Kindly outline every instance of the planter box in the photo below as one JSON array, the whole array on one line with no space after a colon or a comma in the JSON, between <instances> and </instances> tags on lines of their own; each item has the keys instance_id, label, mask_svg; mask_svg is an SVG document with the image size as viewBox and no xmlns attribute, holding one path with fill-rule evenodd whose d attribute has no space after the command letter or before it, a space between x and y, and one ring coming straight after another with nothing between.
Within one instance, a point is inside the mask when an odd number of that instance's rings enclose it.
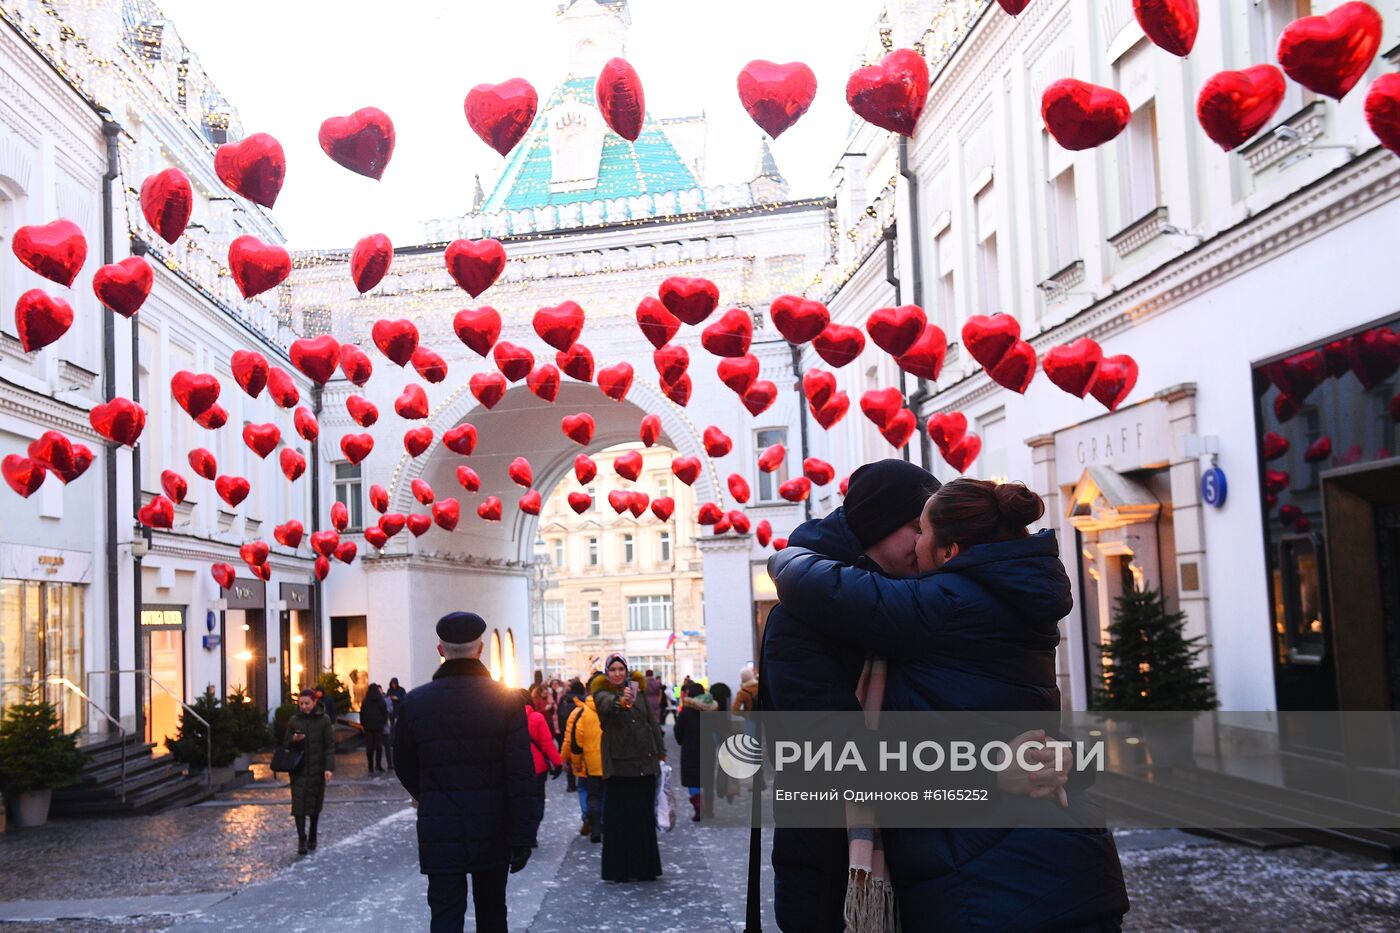
<instances>
[{"instance_id":1,"label":"planter box","mask_svg":"<svg viewBox=\"0 0 1400 933\"><path fill-rule=\"evenodd\" d=\"M49 814L52 790L48 789L19 792L11 798L16 828L36 827L45 825Z\"/></svg>"}]
</instances>

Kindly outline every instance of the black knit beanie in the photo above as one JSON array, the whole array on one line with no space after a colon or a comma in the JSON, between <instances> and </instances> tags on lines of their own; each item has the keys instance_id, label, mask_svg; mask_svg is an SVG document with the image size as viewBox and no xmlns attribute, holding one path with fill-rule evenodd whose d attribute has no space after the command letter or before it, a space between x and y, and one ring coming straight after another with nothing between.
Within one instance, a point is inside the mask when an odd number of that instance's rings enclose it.
<instances>
[{"instance_id":1,"label":"black knit beanie","mask_svg":"<svg viewBox=\"0 0 1400 933\"><path fill-rule=\"evenodd\" d=\"M901 526L919 517L927 500L941 485L933 475L919 466L900 459L886 459L861 466L851 476L844 505L847 523L863 547L868 547L882 540Z\"/></svg>"}]
</instances>

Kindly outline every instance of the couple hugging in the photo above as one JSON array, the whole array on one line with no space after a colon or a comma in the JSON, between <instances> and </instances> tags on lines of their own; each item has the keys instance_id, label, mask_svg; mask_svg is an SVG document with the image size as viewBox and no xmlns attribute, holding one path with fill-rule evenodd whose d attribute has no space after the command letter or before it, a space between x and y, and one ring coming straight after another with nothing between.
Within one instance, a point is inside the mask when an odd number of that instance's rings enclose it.
<instances>
[{"instance_id":1,"label":"couple hugging","mask_svg":"<svg viewBox=\"0 0 1400 933\"><path fill-rule=\"evenodd\" d=\"M1059 622L1072 610L1071 590L1053 531L1027 531L1045 513L1042 499L1022 485L958 479L941 486L926 470L898 459L864 465L852 475L843 508L799 527L768 564L781 602L767 619L761 652L760 709L782 711L1060 711L1055 661ZM1071 933L1120 930L1128 904L1116 847L1082 795L1081 777L1052 769L1053 752L1044 751L1044 771L1010 769L998 776L993 793L1043 798L1035 806L1062 807L1083 816L1085 829L936 829L883 827L878 830L778 828L774 832L775 913L784 931L986 930ZM1028 737L1005 737L1014 746Z\"/></svg>"}]
</instances>

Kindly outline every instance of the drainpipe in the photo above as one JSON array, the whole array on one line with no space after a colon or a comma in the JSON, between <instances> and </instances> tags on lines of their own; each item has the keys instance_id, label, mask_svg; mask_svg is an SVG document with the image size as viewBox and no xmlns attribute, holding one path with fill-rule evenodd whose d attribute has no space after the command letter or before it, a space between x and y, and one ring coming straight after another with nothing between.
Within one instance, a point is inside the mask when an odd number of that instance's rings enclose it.
<instances>
[{"instance_id":1,"label":"drainpipe","mask_svg":"<svg viewBox=\"0 0 1400 933\"><path fill-rule=\"evenodd\" d=\"M885 232L885 254L886 282L893 288L893 303L896 307L902 304L902 295L901 282L896 270L895 247L897 240L897 224L892 224ZM908 375L901 367L898 374L900 395L910 402L907 384ZM911 458L907 443L901 452L904 461L909 462Z\"/></svg>"},{"instance_id":2,"label":"drainpipe","mask_svg":"<svg viewBox=\"0 0 1400 933\"><path fill-rule=\"evenodd\" d=\"M142 557L134 553L133 600L134 612L133 647L134 669L145 670L144 646L144 633L141 621L141 614L143 606L143 566ZM140 326L132 319L130 327L131 382L130 398L139 405L141 401L139 384L140 362ZM131 455L131 479L133 503L139 504L142 496L142 474L138 447L133 448ZM134 675L134 689L138 689L138 700L135 707L136 715L136 729L139 734L144 734L144 707L139 701L139 675ZM133 237L131 244L132 255L144 255L147 251L143 242ZM144 527L138 529L146 541L148 551L153 535L152 530Z\"/></svg>"},{"instance_id":3,"label":"drainpipe","mask_svg":"<svg viewBox=\"0 0 1400 933\"><path fill-rule=\"evenodd\" d=\"M322 595L322 581L313 574L313 599L315 626L315 634L313 643L315 658L315 679L319 680L323 662L324 646L323 632L324 626ZM318 433L318 439L310 443L311 479L311 516L310 527L314 530L319 530L321 526L321 476ZM319 424L322 407L323 385L314 381L311 387L312 410Z\"/></svg>"},{"instance_id":4,"label":"drainpipe","mask_svg":"<svg viewBox=\"0 0 1400 933\"><path fill-rule=\"evenodd\" d=\"M118 544L117 465L116 458L119 444L109 441L105 445L104 463L106 508L105 525L106 546L107 630L108 670L115 671L120 668L120 611ZM113 183L119 177L118 138L121 128L111 117L110 112L102 112L102 132L106 142L107 167L102 179L103 263L110 264L114 260ZM116 396L116 345L114 313L104 308L102 317L103 355L103 398L108 401ZM108 677L106 706L120 719L121 714L120 675L112 672Z\"/></svg>"},{"instance_id":5,"label":"drainpipe","mask_svg":"<svg viewBox=\"0 0 1400 933\"><path fill-rule=\"evenodd\" d=\"M898 150L899 173L907 185L908 197L909 238L911 261L911 301L920 307L924 307L924 297L921 256L922 234L920 223L918 194L919 186L917 175L910 169L908 137L900 136ZM917 391L908 400L917 417L919 407L934 395L928 380L921 377L917 382ZM922 462L926 469L932 466L932 445L923 420L918 420L918 429Z\"/></svg>"},{"instance_id":6,"label":"drainpipe","mask_svg":"<svg viewBox=\"0 0 1400 933\"><path fill-rule=\"evenodd\" d=\"M801 453L804 464L810 455L809 446L809 425L806 401L802 388L801 348L794 344L789 344L794 382L794 390L799 398L798 404L800 416L800 439ZM812 517L811 494L804 501L804 517L809 521Z\"/></svg>"}]
</instances>

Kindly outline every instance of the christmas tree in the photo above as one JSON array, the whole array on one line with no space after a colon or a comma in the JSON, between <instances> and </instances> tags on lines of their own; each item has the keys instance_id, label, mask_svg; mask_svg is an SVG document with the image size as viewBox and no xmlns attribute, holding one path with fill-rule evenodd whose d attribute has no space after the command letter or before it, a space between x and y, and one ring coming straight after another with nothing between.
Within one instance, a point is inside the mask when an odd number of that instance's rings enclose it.
<instances>
[{"instance_id":1,"label":"christmas tree","mask_svg":"<svg viewBox=\"0 0 1400 933\"><path fill-rule=\"evenodd\" d=\"M218 768L230 764L237 755L233 726L228 710L210 688L191 704L194 716L187 711L182 714L177 737L165 737L164 743L176 760L186 763L197 769L205 767L207 762ZM212 733L212 745L207 737Z\"/></svg>"},{"instance_id":2,"label":"christmas tree","mask_svg":"<svg viewBox=\"0 0 1400 933\"><path fill-rule=\"evenodd\" d=\"M1116 601L1115 618L1108 631L1108 642L1099 646L1103 662L1103 687L1095 692L1093 709L1105 711L1195 711L1216 709L1217 702L1207 667L1197 661L1206 648L1203 637L1186 638L1184 634L1185 616L1179 612L1169 612L1160 590L1127 590Z\"/></svg>"}]
</instances>

